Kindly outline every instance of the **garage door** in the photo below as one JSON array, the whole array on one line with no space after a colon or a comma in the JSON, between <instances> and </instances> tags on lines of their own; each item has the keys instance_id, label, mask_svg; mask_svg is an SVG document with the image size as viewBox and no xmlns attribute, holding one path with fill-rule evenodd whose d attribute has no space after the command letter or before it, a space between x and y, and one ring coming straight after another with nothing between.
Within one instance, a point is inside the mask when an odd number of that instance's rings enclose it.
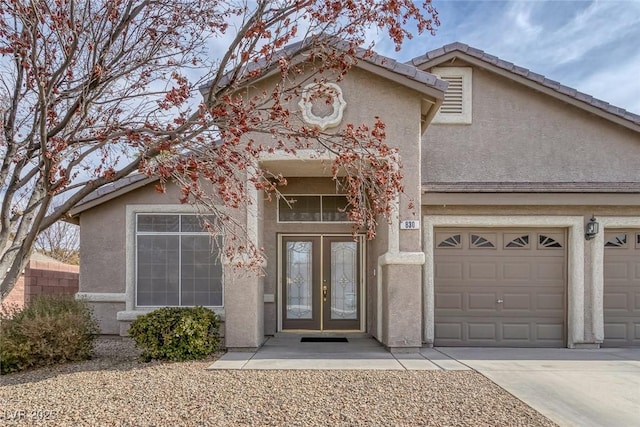
<instances>
[{"instance_id":1,"label":"garage door","mask_svg":"<svg viewBox=\"0 0 640 427\"><path fill-rule=\"evenodd\" d=\"M566 267L565 231L559 229L548 230L536 229L510 230L483 229L435 229L435 346L559 347L565 347Z\"/></svg>"},{"instance_id":2,"label":"garage door","mask_svg":"<svg viewBox=\"0 0 640 427\"><path fill-rule=\"evenodd\" d=\"M614 347L640 346L640 230L617 230L605 233L604 280L604 341L603 346Z\"/></svg>"}]
</instances>

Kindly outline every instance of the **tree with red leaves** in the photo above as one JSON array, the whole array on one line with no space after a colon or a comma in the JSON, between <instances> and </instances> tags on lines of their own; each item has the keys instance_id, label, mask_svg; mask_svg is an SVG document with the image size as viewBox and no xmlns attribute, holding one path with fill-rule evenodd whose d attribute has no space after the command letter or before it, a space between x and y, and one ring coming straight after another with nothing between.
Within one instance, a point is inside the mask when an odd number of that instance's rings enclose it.
<instances>
[{"instance_id":1,"label":"tree with red leaves","mask_svg":"<svg viewBox=\"0 0 640 427\"><path fill-rule=\"evenodd\" d=\"M26 263L40 233L67 215L70 209L93 191L136 172L159 177L160 192L169 181L180 185L184 196L181 201L218 217L208 226L228 237L227 255L240 253L248 265L255 265L261 250L243 242L230 211L252 202L247 189L261 190L266 198L275 194L286 178L258 167L260 155L278 150L295 155L301 148L333 153L332 173L344 187L350 203L348 214L356 229L365 229L371 238L375 232L376 218L390 213L392 202L402 189L400 169L393 149L385 143L384 123L374 117L371 124L349 124L332 133L303 123L292 101L300 98L303 85L316 81L315 100L327 97L322 81L340 79L354 63L370 54L372 45L364 47L367 32L374 29L389 36L398 49L412 31L432 31L438 23L437 14L428 0L418 7L412 0L260 0L256 1L190 0L0 0L0 176L2 198L0 212L0 295L6 297ZM267 76L275 81L269 88L249 94L248 85ZM274 144L260 145L252 136L269 134Z\"/></svg>"}]
</instances>

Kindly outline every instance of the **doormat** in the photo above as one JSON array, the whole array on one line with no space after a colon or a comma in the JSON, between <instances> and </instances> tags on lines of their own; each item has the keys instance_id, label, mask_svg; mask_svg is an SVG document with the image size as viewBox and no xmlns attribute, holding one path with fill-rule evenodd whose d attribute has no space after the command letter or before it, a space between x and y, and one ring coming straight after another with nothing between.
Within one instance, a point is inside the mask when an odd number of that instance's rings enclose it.
<instances>
[{"instance_id":1,"label":"doormat","mask_svg":"<svg viewBox=\"0 0 640 427\"><path fill-rule=\"evenodd\" d=\"M348 339L345 337L302 337L300 342L326 342L330 343L343 342L348 342Z\"/></svg>"}]
</instances>

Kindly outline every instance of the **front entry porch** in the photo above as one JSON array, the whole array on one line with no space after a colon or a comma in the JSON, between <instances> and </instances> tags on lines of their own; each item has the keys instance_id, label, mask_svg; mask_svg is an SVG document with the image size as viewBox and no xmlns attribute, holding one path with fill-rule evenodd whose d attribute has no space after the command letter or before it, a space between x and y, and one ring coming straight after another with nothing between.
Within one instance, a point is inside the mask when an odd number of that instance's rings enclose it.
<instances>
[{"instance_id":1,"label":"front entry porch","mask_svg":"<svg viewBox=\"0 0 640 427\"><path fill-rule=\"evenodd\" d=\"M269 338L256 352L227 352L208 369L240 369L277 370L281 369L304 370L421 370L466 370L470 369L433 348L423 348L417 353L397 353L391 352L373 338L363 333L325 333L285 332ZM346 338L347 342L302 342L305 337L339 337Z\"/></svg>"}]
</instances>

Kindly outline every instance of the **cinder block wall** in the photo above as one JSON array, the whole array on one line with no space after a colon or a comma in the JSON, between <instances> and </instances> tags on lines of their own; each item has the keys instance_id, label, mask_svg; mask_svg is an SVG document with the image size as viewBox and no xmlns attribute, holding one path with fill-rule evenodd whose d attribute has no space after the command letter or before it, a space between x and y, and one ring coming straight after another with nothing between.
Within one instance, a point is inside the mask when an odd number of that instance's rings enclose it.
<instances>
[{"instance_id":1,"label":"cinder block wall","mask_svg":"<svg viewBox=\"0 0 640 427\"><path fill-rule=\"evenodd\" d=\"M73 295L78 292L79 286L79 266L47 261L31 260L27 265L24 272L6 299L2 301L2 305L16 305L21 308L39 295Z\"/></svg>"},{"instance_id":2,"label":"cinder block wall","mask_svg":"<svg viewBox=\"0 0 640 427\"><path fill-rule=\"evenodd\" d=\"M25 300L25 283L24 276L21 276L18 280L16 284L9 294L2 302L2 306L14 306L23 307Z\"/></svg>"},{"instance_id":3,"label":"cinder block wall","mask_svg":"<svg viewBox=\"0 0 640 427\"><path fill-rule=\"evenodd\" d=\"M26 303L30 302L33 298L39 295L73 295L78 292L79 286L79 266L45 261L39 261L31 260L24 272L25 286L24 298Z\"/></svg>"}]
</instances>

